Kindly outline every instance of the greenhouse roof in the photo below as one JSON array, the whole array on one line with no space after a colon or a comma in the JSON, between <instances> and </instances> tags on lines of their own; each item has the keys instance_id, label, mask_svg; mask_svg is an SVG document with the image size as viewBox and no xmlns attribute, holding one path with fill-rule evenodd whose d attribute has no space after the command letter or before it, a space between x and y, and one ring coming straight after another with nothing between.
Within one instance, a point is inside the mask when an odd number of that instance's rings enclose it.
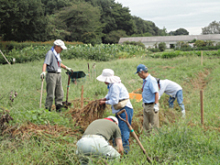
<instances>
[{"instance_id":1,"label":"greenhouse roof","mask_svg":"<svg viewBox=\"0 0 220 165\"><path fill-rule=\"evenodd\" d=\"M220 34L210 34L206 35L187 35L171 36L159 36L143 37L124 37L120 38L119 43L120 44L126 41L134 41L139 42L139 41L143 43L152 42L170 42L187 41L191 41L195 39L198 40L220 40Z\"/></svg>"}]
</instances>

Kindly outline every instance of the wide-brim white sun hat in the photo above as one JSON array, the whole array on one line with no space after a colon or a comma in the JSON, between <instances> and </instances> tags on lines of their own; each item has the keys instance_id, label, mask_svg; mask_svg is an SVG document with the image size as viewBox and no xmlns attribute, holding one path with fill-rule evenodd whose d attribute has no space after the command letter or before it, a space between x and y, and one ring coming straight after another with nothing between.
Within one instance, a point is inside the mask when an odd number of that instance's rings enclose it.
<instances>
[{"instance_id":1,"label":"wide-brim white sun hat","mask_svg":"<svg viewBox=\"0 0 220 165\"><path fill-rule=\"evenodd\" d=\"M67 48L62 40L58 39L54 41L54 45L60 46L62 49L66 50Z\"/></svg>"},{"instance_id":2,"label":"wide-brim white sun hat","mask_svg":"<svg viewBox=\"0 0 220 165\"><path fill-rule=\"evenodd\" d=\"M109 116L106 118L109 118L116 122L118 124L119 124L118 121L119 120L115 117L113 116Z\"/></svg>"},{"instance_id":3,"label":"wide-brim white sun hat","mask_svg":"<svg viewBox=\"0 0 220 165\"><path fill-rule=\"evenodd\" d=\"M96 78L98 81L110 83L120 83L121 82L120 77L116 76L114 76L114 71L111 69L104 69L102 72L102 74Z\"/></svg>"}]
</instances>

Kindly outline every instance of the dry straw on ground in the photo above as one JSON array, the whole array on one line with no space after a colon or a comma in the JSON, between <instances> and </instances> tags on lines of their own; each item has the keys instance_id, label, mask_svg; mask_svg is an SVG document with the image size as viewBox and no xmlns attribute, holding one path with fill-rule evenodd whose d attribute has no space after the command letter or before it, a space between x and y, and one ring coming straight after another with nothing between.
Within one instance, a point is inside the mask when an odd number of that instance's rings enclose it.
<instances>
[{"instance_id":1,"label":"dry straw on ground","mask_svg":"<svg viewBox=\"0 0 220 165\"><path fill-rule=\"evenodd\" d=\"M77 108L79 107L74 108L70 108L70 111L69 109L68 114L71 114L76 126L80 126L81 128L85 130L90 123L95 120L101 118L103 118L103 115L105 111L106 106L105 104L101 105L99 105L99 100L94 100L96 101L90 101L87 105L82 108Z\"/></svg>"}]
</instances>

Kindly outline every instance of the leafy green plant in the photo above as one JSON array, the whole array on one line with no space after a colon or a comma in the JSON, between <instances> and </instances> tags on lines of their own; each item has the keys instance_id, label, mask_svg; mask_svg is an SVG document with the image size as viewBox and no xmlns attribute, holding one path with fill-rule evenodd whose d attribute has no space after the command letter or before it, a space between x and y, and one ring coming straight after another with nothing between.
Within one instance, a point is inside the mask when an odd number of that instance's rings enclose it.
<instances>
[{"instance_id":1,"label":"leafy green plant","mask_svg":"<svg viewBox=\"0 0 220 165\"><path fill-rule=\"evenodd\" d=\"M202 47L206 46L206 45L205 41L201 40L198 40L194 43L195 47Z\"/></svg>"},{"instance_id":2,"label":"leafy green plant","mask_svg":"<svg viewBox=\"0 0 220 165\"><path fill-rule=\"evenodd\" d=\"M160 42L158 45L159 48L162 53L166 48L166 43L164 42Z\"/></svg>"}]
</instances>

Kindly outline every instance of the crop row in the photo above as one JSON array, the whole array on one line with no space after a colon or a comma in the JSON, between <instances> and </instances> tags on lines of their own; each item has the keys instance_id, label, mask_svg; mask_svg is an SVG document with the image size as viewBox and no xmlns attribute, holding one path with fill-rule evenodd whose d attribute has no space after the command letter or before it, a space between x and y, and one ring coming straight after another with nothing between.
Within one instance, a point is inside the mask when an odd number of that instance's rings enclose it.
<instances>
[{"instance_id":1,"label":"crop row","mask_svg":"<svg viewBox=\"0 0 220 165\"><path fill-rule=\"evenodd\" d=\"M165 52L151 53L147 52L147 50L139 46L131 45L127 45L111 44L113 45L107 44L101 44L93 46L90 44L79 44L79 45L72 46L74 45L68 45L68 49L62 52L61 57L63 59L78 59L76 58L82 59L100 61L107 61L120 58L130 58L134 56L147 56L145 55L155 58L172 58L180 56L201 56L201 51L173 51ZM20 49L22 50L17 49L13 49L5 55L9 62L13 63L13 59L15 59L16 63L22 63L39 60L44 59L47 52L50 48L52 46L31 46ZM219 50L213 51L204 51L203 54L205 56L220 56L220 48ZM5 59L0 54L0 64L5 64L7 63Z\"/></svg>"},{"instance_id":2,"label":"crop row","mask_svg":"<svg viewBox=\"0 0 220 165\"><path fill-rule=\"evenodd\" d=\"M78 58L91 60L102 61L107 61L118 58L129 58L135 55L136 56L140 56L145 54L145 49L139 46L129 45L118 45L102 44L93 46L89 44L81 44L83 45L68 46L68 49L62 52L61 54L61 58L64 59L71 59ZM12 62L14 57L17 63L21 63L38 60L43 59L44 59L47 52L50 48L49 46L29 46L31 47L26 47L20 50L13 49L6 55L5 55L8 60L8 61ZM0 64L4 64L6 63L5 59L1 56L0 57Z\"/></svg>"}]
</instances>

